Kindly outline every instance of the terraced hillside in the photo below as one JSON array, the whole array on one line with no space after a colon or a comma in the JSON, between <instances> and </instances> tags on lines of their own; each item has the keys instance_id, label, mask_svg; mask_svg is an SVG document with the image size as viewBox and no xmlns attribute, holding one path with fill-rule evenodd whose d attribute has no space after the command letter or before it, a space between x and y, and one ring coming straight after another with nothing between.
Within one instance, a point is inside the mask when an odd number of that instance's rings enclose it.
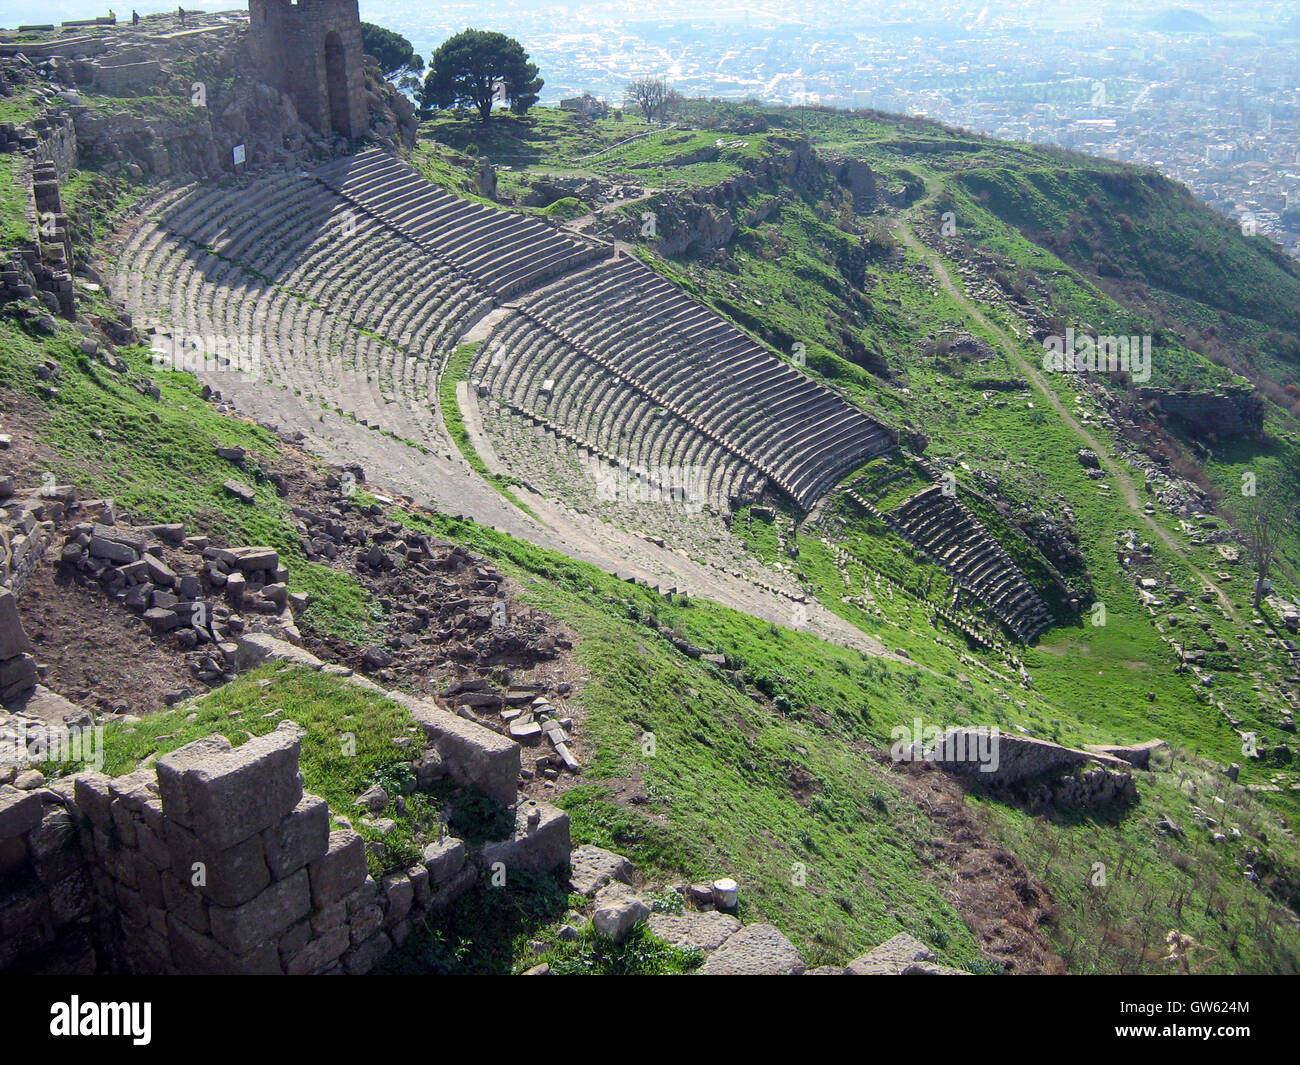
<instances>
[{"instance_id":1,"label":"terraced hillside","mask_svg":"<svg viewBox=\"0 0 1300 1065\"><path fill-rule=\"evenodd\" d=\"M883 516L889 525L920 549L922 553L956 576L958 585L989 605L1014 633L1023 640L1030 641L1051 624L1051 612L1037 592L981 523L957 500L945 495L939 485L932 485L917 492ZM879 513L864 499L854 492L853 500L871 513Z\"/></svg>"},{"instance_id":2,"label":"terraced hillside","mask_svg":"<svg viewBox=\"0 0 1300 1065\"><path fill-rule=\"evenodd\" d=\"M812 504L848 470L894 446L892 433L776 357L635 259L599 263L527 300L495 328L474 366L482 390L501 399L513 410L533 413L563 425L595 453L611 455L636 468L701 468L709 471L708 497L725 505L759 474L804 508Z\"/></svg>"},{"instance_id":3,"label":"terraced hillside","mask_svg":"<svg viewBox=\"0 0 1300 1065\"><path fill-rule=\"evenodd\" d=\"M489 435L530 434L532 443L567 461L567 477L597 481L598 497L616 501L627 494L625 485L600 496L605 473L647 484L725 516L742 503L783 500L806 511L850 471L895 448L893 431L765 348L616 245L588 241L520 213L498 210L441 191L386 153L374 149L312 171L259 177L249 185L197 185L172 191L152 205L121 245L115 285L140 325L151 332L158 361L210 375L204 379L253 416L269 415L316 437L329 411L414 448L427 459L437 499L469 502L520 534L553 544L465 468L441 469L437 455L453 460L436 384L455 347L468 338L482 336L471 371ZM566 545L581 541L562 509L543 519ZM614 568L637 561L617 546L585 556ZM1017 616L1008 623L1022 637L1042 628ZM515 449L497 446L509 472ZM986 536L978 550L995 552Z\"/></svg>"},{"instance_id":4,"label":"terraced hillside","mask_svg":"<svg viewBox=\"0 0 1300 1065\"><path fill-rule=\"evenodd\" d=\"M38 499L36 484L74 485L84 500L112 495L131 521L276 549L306 605L299 631L314 652L402 689L441 691L508 733L517 704L464 686L456 638L416 609L444 576L421 571L423 535L480 555L522 619L554 618L560 684L582 774L525 756L517 784L568 812L575 842L618 850L656 887L734 876L745 917L770 919L816 963L835 965L908 928L951 964L977 971L1193 972L1294 972L1298 963L1295 712L1298 708L1294 565L1282 565L1261 609L1251 608L1249 567L1229 515L1155 444L1157 428L1129 424L1122 384L1036 372L1041 328L1073 323L1136 332L1107 293L1003 223L952 175L1032 151L885 116L772 111L746 117L740 144L714 128L653 131L605 154L640 124L556 114L493 121L494 136L449 115L427 124L415 165L456 169L458 196L433 191L394 160L369 152L319 169L169 191L128 222L95 206L114 192L112 175L77 173L63 183L76 252L110 287L79 276L77 321L45 323L31 296L0 322L0 397L18 497ZM123 641L85 624L84 589L55 583L56 546L45 579L27 599L52 688L123 698L138 686L158 705L187 679L182 632L147 633L144 660L164 667L137 682ZM559 884L554 906L494 938L481 893L405 952L410 971L573 971L570 901ZM894 754L898 731L976 728L1063 745L1096 767L1007 790L980 787ZM157 720L121 721L120 740L139 755L241 709L281 701L255 677ZM1270 492L1277 472L1297 468L1294 423L1270 407L1266 438L1213 441L1203 469L1221 485L1248 468ZM701 509L600 499L604 475L643 483L697 466L706 472ZM536 166L501 169L502 212L472 198L483 155L513 137L535 145ZM1194 349L1159 336L1157 382L1219 382ZM219 356L194 378L149 364L149 347L165 357ZM654 207L665 242L635 242L640 210ZM343 810L369 782L349 769L333 781ZM123 294L145 337L138 339L112 302ZM327 698L314 715L331 734L340 710ZM367 471L364 491L339 491L357 464ZM493 673L491 684L515 698L519 677ZM939 209L955 205L959 228L945 236ZM799 369L777 355L800 343L808 359ZM144 625L97 590L97 605Z\"/></svg>"},{"instance_id":5,"label":"terraced hillside","mask_svg":"<svg viewBox=\"0 0 1300 1065\"><path fill-rule=\"evenodd\" d=\"M489 346L489 389L525 409L538 409L538 390L554 379L547 392L598 449L615 438L629 442L608 449L618 459L697 460L719 486L733 484L742 466L756 470L800 504L809 505L845 471L893 445L888 430L770 354L732 326L635 261L604 262L610 249L578 241L541 222L458 199L436 188L382 152L372 151L306 174L260 178L253 189L221 186L190 188L163 199L125 243L119 261L118 286L142 324L197 355L217 337L237 338L262 355L261 376L418 443L436 445L440 437L427 401L439 367L456 340L497 301L563 275L499 324ZM648 410L671 414L672 431L642 440ZM598 411L600 429L585 428Z\"/></svg>"}]
</instances>

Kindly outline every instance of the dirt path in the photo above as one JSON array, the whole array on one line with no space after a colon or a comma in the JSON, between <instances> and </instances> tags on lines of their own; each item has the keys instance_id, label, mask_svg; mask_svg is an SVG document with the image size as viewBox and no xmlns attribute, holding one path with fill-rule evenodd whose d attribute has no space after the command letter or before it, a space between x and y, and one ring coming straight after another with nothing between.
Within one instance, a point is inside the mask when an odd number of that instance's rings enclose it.
<instances>
[{"instance_id":1,"label":"dirt path","mask_svg":"<svg viewBox=\"0 0 1300 1065\"><path fill-rule=\"evenodd\" d=\"M579 233L584 232L600 216L637 203L643 202L659 194L663 190L657 189L646 189L640 196L608 202L583 215L579 216L565 223L563 227Z\"/></svg>"},{"instance_id":2,"label":"dirt path","mask_svg":"<svg viewBox=\"0 0 1300 1065\"><path fill-rule=\"evenodd\" d=\"M1193 571L1204 587L1213 589L1221 604L1234 621L1238 621L1235 608L1216 583L1194 564L1168 530L1144 510L1140 494L1128 472L1111 455L1108 447L1076 419L1045 379L1041 370L1027 359L1014 339L1002 328L986 317L976 304L956 285L941 257L921 242L907 219L899 217L895 230L900 240L929 266L943 290L977 322L996 338L1004 354L1031 383L1040 396L1087 446L1097 454L1101 465L1119 488L1122 497L1135 516L1153 532L1167 548ZM935 195L932 191L917 207L929 204Z\"/></svg>"}]
</instances>

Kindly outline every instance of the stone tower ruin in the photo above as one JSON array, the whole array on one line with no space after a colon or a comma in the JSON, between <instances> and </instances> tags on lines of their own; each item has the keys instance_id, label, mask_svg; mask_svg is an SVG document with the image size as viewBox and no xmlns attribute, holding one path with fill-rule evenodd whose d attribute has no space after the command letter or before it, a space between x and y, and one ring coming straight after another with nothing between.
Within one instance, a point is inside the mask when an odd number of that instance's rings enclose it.
<instances>
[{"instance_id":1,"label":"stone tower ruin","mask_svg":"<svg viewBox=\"0 0 1300 1065\"><path fill-rule=\"evenodd\" d=\"M249 36L250 49L261 80L291 95L300 117L323 134L335 133L351 139L362 136L368 124L358 0L249 0L250 27Z\"/></svg>"}]
</instances>

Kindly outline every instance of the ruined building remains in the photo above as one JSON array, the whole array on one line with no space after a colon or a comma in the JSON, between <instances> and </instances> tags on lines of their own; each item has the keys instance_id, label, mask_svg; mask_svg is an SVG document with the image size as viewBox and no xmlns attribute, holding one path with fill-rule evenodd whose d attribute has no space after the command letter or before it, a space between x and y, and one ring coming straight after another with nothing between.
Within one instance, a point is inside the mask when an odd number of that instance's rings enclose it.
<instances>
[{"instance_id":1,"label":"ruined building remains","mask_svg":"<svg viewBox=\"0 0 1300 1065\"><path fill-rule=\"evenodd\" d=\"M249 0L249 46L261 80L292 96L300 117L322 134L336 133L348 138L362 137L368 121L358 0Z\"/></svg>"}]
</instances>

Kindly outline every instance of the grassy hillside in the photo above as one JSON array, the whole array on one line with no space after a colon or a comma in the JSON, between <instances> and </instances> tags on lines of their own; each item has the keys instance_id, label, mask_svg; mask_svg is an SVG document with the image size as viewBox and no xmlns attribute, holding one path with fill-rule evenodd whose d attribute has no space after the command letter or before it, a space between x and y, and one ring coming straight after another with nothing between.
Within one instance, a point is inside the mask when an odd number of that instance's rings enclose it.
<instances>
[{"instance_id":1,"label":"grassy hillside","mask_svg":"<svg viewBox=\"0 0 1300 1065\"><path fill-rule=\"evenodd\" d=\"M1296 271L1147 176L1061 153L986 141L917 120L697 104L690 129L656 130L632 120L587 122L546 109L483 127L446 117L427 125L414 161L432 179L463 192L472 189L480 151L499 165L499 190L512 206L568 218L603 205L581 183L634 185L670 213L707 201L736 225L730 240L667 259L646 243L639 254L787 358L800 346L808 371L904 432L908 445L954 477L959 494L1042 590L1062 571L1082 600L1077 615L1056 595L1057 625L1034 647L1016 647L985 610L967 614L988 642L971 642L935 619L952 592L949 576L841 494L816 514L736 512L731 530L758 564L792 574L809 596L902 655L878 660L698 599L664 595L470 522L402 503L386 516L480 551L506 572L521 599L570 627L582 683L573 703L586 750L581 780L558 791L577 839L625 852L656 887L728 873L743 883L741 917L772 920L800 945L809 964L842 963L901 930L927 940L947 963L983 972L999 969L993 903L1022 919L1016 892L1049 891L1053 912L1040 931L1071 972L1165 972L1164 937L1176 928L1195 938L1197 972L1293 972L1300 967L1296 769L1280 754L1282 711L1294 666L1268 620L1251 614L1248 575L1206 536L1212 516L1176 515L1147 488L1140 452L1127 446L1102 393L1033 371L1041 352L1027 327L1030 318L1163 331L1161 381L1224 382L1198 322L1176 330L1156 317L1184 306L1240 324L1241 339L1294 333ZM81 353L73 329L41 339L0 320L0 404L24 417L55 480L116 498L137 522L183 521L194 532L277 547L311 604L301 623L308 634L365 644L385 610L350 573L305 561L291 511L264 472L285 445L263 428L215 413L192 378L152 368L143 349L121 349L125 373ZM1111 810L1035 812L1015 797L940 791L885 757L893 728L924 724L992 724L1069 744L1166 739L1174 748L1155 773L1139 774L1139 803ZM513 971L534 963L530 941L541 940L556 970L683 971L692 963L644 940L616 958L555 938L567 901L557 885L534 884L498 907L476 894L392 963L395 971ZM266 672L113 739L121 768L205 729L256 721L268 696L320 736L348 714L392 738L391 707L316 678ZM1268 435L1193 453L1207 481L1225 488L1255 468L1297 499L1295 425L1284 406L1268 406ZM929 480L905 450L846 479L887 511ZM386 759L341 768L313 747L303 766L311 788L340 802L386 771ZM68 187L83 242L102 236L101 214L131 191L78 177ZM436 398L458 446L475 463L454 397L472 349L453 356ZM245 447L258 505L246 508L220 488L232 471L214 445ZM1169 257L1221 255L1241 296ZM803 152L803 136L815 152L796 180L739 181L763 165L780 169ZM1185 590L1186 600L1153 606L1138 591L1142 577ZM1294 596L1298 543L1285 544L1278 589ZM1185 669L1174 646L1206 653L1208 685ZM682 653L662 630L725 658L724 668ZM1268 759L1245 758L1240 731L1259 734ZM1071 549L1062 557L1038 533L1048 520ZM1091 478L1075 456L1088 446L1106 460ZM102 295L88 299L88 314L112 314ZM1139 282L1160 299L1129 299ZM592 231L621 224L614 209ZM1160 225L1180 233L1160 246ZM1241 761L1236 784L1222 770Z\"/></svg>"}]
</instances>

